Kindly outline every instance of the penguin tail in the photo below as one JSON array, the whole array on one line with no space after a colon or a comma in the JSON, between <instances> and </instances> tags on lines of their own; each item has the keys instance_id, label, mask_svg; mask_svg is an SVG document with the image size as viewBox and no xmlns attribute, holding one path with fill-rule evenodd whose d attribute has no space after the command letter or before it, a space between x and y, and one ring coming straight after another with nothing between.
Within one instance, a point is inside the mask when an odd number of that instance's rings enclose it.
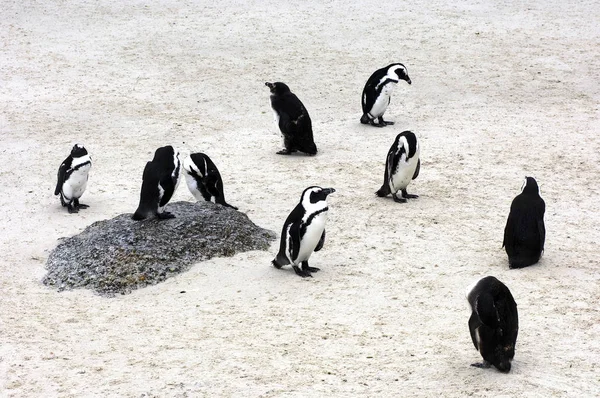
<instances>
[{"instance_id":1,"label":"penguin tail","mask_svg":"<svg viewBox=\"0 0 600 398\"><path fill-rule=\"evenodd\" d=\"M282 264L281 266L277 261L277 259L272 260L272 264L275 268L280 269L282 268Z\"/></svg>"},{"instance_id":2,"label":"penguin tail","mask_svg":"<svg viewBox=\"0 0 600 398\"><path fill-rule=\"evenodd\" d=\"M374 193L379 197L383 197L387 196L390 192L387 190L385 186L382 186L379 190Z\"/></svg>"},{"instance_id":3,"label":"penguin tail","mask_svg":"<svg viewBox=\"0 0 600 398\"><path fill-rule=\"evenodd\" d=\"M132 216L131 218L136 221L144 220L146 217L146 215L138 209Z\"/></svg>"},{"instance_id":4,"label":"penguin tail","mask_svg":"<svg viewBox=\"0 0 600 398\"><path fill-rule=\"evenodd\" d=\"M360 123L364 124L368 124L370 123L370 119L366 113L364 114L363 114L360 120Z\"/></svg>"}]
</instances>

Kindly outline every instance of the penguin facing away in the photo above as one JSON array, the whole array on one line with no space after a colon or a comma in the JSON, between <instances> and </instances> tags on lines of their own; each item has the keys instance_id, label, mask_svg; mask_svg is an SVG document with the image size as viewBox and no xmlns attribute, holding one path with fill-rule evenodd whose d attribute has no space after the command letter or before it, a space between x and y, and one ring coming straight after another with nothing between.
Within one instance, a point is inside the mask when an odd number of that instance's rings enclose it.
<instances>
[{"instance_id":1,"label":"penguin facing away","mask_svg":"<svg viewBox=\"0 0 600 398\"><path fill-rule=\"evenodd\" d=\"M285 83L280 82L270 83L268 82L264 84L269 88L271 93L270 98L271 106L274 112L276 122L283 137L283 142L284 148L276 154L287 155L297 151L303 152L309 155L315 155L318 151L313 139L312 123L309 115L305 107L295 94L293 94Z\"/></svg>"},{"instance_id":2,"label":"penguin facing away","mask_svg":"<svg viewBox=\"0 0 600 398\"><path fill-rule=\"evenodd\" d=\"M511 362L514 358L515 348L518 332L518 316L517 305L508 287L493 276L488 276L473 284L467 289L466 296L471 308L472 313L468 322L470 333L474 346L480 353L483 359L483 363L473 363L473 367L488 368L492 365L502 372L508 373L511 369Z\"/></svg>"},{"instance_id":3,"label":"penguin facing away","mask_svg":"<svg viewBox=\"0 0 600 398\"><path fill-rule=\"evenodd\" d=\"M406 188L410 182L418 177L420 170L420 150L419 143L415 134L410 131L404 131L396 136L395 140L387 154L383 185L375 194L381 198L391 194L395 202L402 203L406 203L408 198L418 198L418 195L408 194ZM401 192L401 196L398 196L398 192Z\"/></svg>"},{"instance_id":4,"label":"penguin facing away","mask_svg":"<svg viewBox=\"0 0 600 398\"><path fill-rule=\"evenodd\" d=\"M509 258L509 268L521 268L529 266L538 262L544 250L545 238L546 231L544 221L545 203L540 194L539 187L536 181L533 177L526 177L522 187L522 192L513 199L504 232L503 246Z\"/></svg>"},{"instance_id":5,"label":"penguin facing away","mask_svg":"<svg viewBox=\"0 0 600 398\"><path fill-rule=\"evenodd\" d=\"M362 106L363 114L360 120L361 124L369 124L373 126L380 127L394 124L394 122L384 121L383 116L390 102L392 93L397 83L401 80L406 81L409 85L412 84L411 80L408 75L406 67L400 63L393 63L374 72L367 81L363 90L362 97Z\"/></svg>"},{"instance_id":6,"label":"penguin facing away","mask_svg":"<svg viewBox=\"0 0 600 398\"><path fill-rule=\"evenodd\" d=\"M57 178L57 183L54 194L60 196L61 203L63 207L67 207L69 213L76 213L81 209L90 207L79 202L79 198L82 196L86 189L90 170L92 165L91 158L83 145L75 144L72 149L70 154L62 163L59 168Z\"/></svg>"},{"instance_id":7,"label":"penguin facing away","mask_svg":"<svg viewBox=\"0 0 600 398\"><path fill-rule=\"evenodd\" d=\"M171 146L159 147L155 152L153 160L146 164L143 174L143 179L141 188L139 205L132 217L133 220L142 220L155 215L158 219L168 219L176 217L171 213L164 211L164 207L169 202L177 187L180 179L180 166L179 153Z\"/></svg>"},{"instance_id":8,"label":"penguin facing away","mask_svg":"<svg viewBox=\"0 0 600 398\"><path fill-rule=\"evenodd\" d=\"M210 201L237 210L237 208L225 202L222 178L216 166L206 154L202 153L193 153L183 161L183 167L187 185L193 196L199 201Z\"/></svg>"},{"instance_id":9,"label":"penguin facing away","mask_svg":"<svg viewBox=\"0 0 600 398\"><path fill-rule=\"evenodd\" d=\"M273 266L279 269L285 265L291 264L296 274L302 277L312 277L312 272L316 272L320 269L309 266L308 261L312 253L321 250L324 244L325 236L325 226L327 219L328 204L326 200L328 195L336 191L332 188L323 188L316 186L310 186L303 191L300 201L286 219L282 229L279 252L272 262Z\"/></svg>"}]
</instances>

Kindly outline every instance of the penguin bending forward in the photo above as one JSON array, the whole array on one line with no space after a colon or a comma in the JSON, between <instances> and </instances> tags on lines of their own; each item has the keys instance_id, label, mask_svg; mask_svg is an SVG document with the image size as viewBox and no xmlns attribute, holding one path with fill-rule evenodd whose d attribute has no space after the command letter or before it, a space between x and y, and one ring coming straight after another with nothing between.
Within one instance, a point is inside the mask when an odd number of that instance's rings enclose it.
<instances>
[{"instance_id":1,"label":"penguin bending forward","mask_svg":"<svg viewBox=\"0 0 600 398\"><path fill-rule=\"evenodd\" d=\"M518 330L518 318L517 305L507 286L493 276L487 276L469 287L466 294L472 313L468 323L471 336L474 346L480 353L483 359L483 363L476 363L471 366L483 368L488 368L493 365L502 372L508 373L511 368L511 362L514 357Z\"/></svg>"},{"instance_id":2,"label":"penguin bending forward","mask_svg":"<svg viewBox=\"0 0 600 398\"><path fill-rule=\"evenodd\" d=\"M303 191L300 201L286 219L282 229L279 252L272 263L278 269L287 264L291 264L296 274L302 277L312 277L311 272L316 272L320 269L309 266L308 261L312 253L321 250L324 244L325 236L325 226L327 218L328 205L326 200L328 195L336 191L332 188L323 188L316 186L310 186ZM301 263L302 268L298 267Z\"/></svg>"},{"instance_id":3,"label":"penguin bending forward","mask_svg":"<svg viewBox=\"0 0 600 398\"><path fill-rule=\"evenodd\" d=\"M172 213L166 212L163 209L170 200L178 185L180 178L180 166L179 153L171 146L159 147L155 152L153 160L147 163L144 170L139 205L132 217L133 220L142 220L154 215L160 219L168 219L176 217Z\"/></svg>"},{"instance_id":4,"label":"penguin bending forward","mask_svg":"<svg viewBox=\"0 0 600 398\"><path fill-rule=\"evenodd\" d=\"M406 189L410 181L418 177L420 169L420 152L419 143L415 134L410 131L405 131L397 135L397 136L388 153L386 160L386 165L383 185L376 193L377 196L384 197L392 193L393 200L400 203L406 203L408 198L417 198L419 195L408 194ZM402 193L398 197L398 191Z\"/></svg>"},{"instance_id":5,"label":"penguin bending forward","mask_svg":"<svg viewBox=\"0 0 600 398\"><path fill-rule=\"evenodd\" d=\"M271 94L270 99L276 122L283 137L283 142L284 148L276 154L288 155L299 150L309 155L315 155L318 151L313 139L312 123L309 115L305 107L295 94L292 93L287 85L281 82L270 83L268 82L264 84L270 89Z\"/></svg>"},{"instance_id":6,"label":"penguin bending forward","mask_svg":"<svg viewBox=\"0 0 600 398\"><path fill-rule=\"evenodd\" d=\"M546 231L544 221L545 203L540 194L539 187L536 181L533 177L526 177L522 187L522 192L513 199L504 232L503 246L509 258L509 268L523 268L538 262L544 250L545 238Z\"/></svg>"},{"instance_id":7,"label":"penguin bending forward","mask_svg":"<svg viewBox=\"0 0 600 398\"><path fill-rule=\"evenodd\" d=\"M69 213L76 213L81 209L90 207L79 202L79 199L83 194L87 186L89 170L91 169L91 158L83 145L77 144L73 146L69 156L63 161L58 170L57 183L54 194L60 196L61 203L63 207L67 207Z\"/></svg>"},{"instance_id":8,"label":"penguin bending forward","mask_svg":"<svg viewBox=\"0 0 600 398\"><path fill-rule=\"evenodd\" d=\"M195 153L184 159L183 167L187 185L190 191L198 201L204 200L213 202L237 210L237 208L225 202L222 178L216 166L206 154L202 153Z\"/></svg>"},{"instance_id":9,"label":"penguin bending forward","mask_svg":"<svg viewBox=\"0 0 600 398\"><path fill-rule=\"evenodd\" d=\"M384 121L383 116L390 102L392 93L397 83L401 80L406 81L409 85L412 83L407 73L406 67L400 63L393 63L374 72L367 81L363 90L362 97L362 105L363 115L359 121L363 124L371 124L372 126L381 127L394 124L394 122Z\"/></svg>"}]
</instances>

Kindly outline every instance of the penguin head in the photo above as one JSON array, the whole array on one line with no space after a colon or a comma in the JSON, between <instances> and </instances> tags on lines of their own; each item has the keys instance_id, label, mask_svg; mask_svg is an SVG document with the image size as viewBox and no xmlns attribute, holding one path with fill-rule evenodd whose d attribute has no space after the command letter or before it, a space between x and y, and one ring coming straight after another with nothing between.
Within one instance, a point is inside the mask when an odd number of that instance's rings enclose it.
<instances>
[{"instance_id":1,"label":"penguin head","mask_svg":"<svg viewBox=\"0 0 600 398\"><path fill-rule=\"evenodd\" d=\"M393 75L397 76L398 80L402 80L406 81L409 85L412 84L411 80L408 75L406 67L402 64L400 63L396 63L398 64L392 64L389 70L388 75ZM393 74L392 72L393 69Z\"/></svg>"},{"instance_id":2,"label":"penguin head","mask_svg":"<svg viewBox=\"0 0 600 398\"><path fill-rule=\"evenodd\" d=\"M270 89L271 94L277 95L281 95L285 93L290 91L289 87L284 83L280 82L271 83L266 81L265 85Z\"/></svg>"},{"instance_id":3,"label":"penguin head","mask_svg":"<svg viewBox=\"0 0 600 398\"><path fill-rule=\"evenodd\" d=\"M75 144L72 149L71 152L71 156L74 158L76 158L84 156L88 154L88 153L84 146L80 144Z\"/></svg>"},{"instance_id":4,"label":"penguin head","mask_svg":"<svg viewBox=\"0 0 600 398\"><path fill-rule=\"evenodd\" d=\"M312 186L307 188L303 191L301 199L301 203L305 209L312 207L318 206L321 204L327 205L326 200L327 196L332 193L335 192L335 188L322 188L318 186Z\"/></svg>"},{"instance_id":5,"label":"penguin head","mask_svg":"<svg viewBox=\"0 0 600 398\"><path fill-rule=\"evenodd\" d=\"M510 372L511 368L511 359L514 355L514 349L515 348L511 349L512 345L507 347L500 345L498 345L495 350L494 357L490 362L500 371L504 373Z\"/></svg>"},{"instance_id":6,"label":"penguin head","mask_svg":"<svg viewBox=\"0 0 600 398\"><path fill-rule=\"evenodd\" d=\"M532 177L525 177L521 190L522 193L529 194L535 194L540 195L540 190L536 180Z\"/></svg>"}]
</instances>

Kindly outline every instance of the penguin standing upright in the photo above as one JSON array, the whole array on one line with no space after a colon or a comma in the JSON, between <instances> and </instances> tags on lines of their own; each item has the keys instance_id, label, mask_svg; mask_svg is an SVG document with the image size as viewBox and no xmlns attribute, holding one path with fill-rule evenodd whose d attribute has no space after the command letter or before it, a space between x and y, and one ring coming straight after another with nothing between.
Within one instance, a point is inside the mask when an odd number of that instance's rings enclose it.
<instances>
[{"instance_id":1,"label":"penguin standing upright","mask_svg":"<svg viewBox=\"0 0 600 398\"><path fill-rule=\"evenodd\" d=\"M533 177L526 177L522 187L522 192L516 196L512 202L504 233L503 245L509 258L509 268L523 268L538 262L544 250L545 238L546 231L544 222L545 202L541 197L538 185L536 181Z\"/></svg>"},{"instance_id":2,"label":"penguin standing upright","mask_svg":"<svg viewBox=\"0 0 600 398\"><path fill-rule=\"evenodd\" d=\"M296 95L292 93L287 85L281 82L270 83L268 82L264 84L270 89L271 95L270 97L271 105L275 115L276 122L282 134L283 140L284 148L276 154L287 155L299 151L312 155L317 154L317 148L313 139L312 123L309 115L303 104Z\"/></svg>"},{"instance_id":3,"label":"penguin standing upright","mask_svg":"<svg viewBox=\"0 0 600 398\"><path fill-rule=\"evenodd\" d=\"M216 166L206 154L202 153L193 153L183 161L183 167L187 185L190 191L197 200L211 201L237 210L237 208L225 202L222 178Z\"/></svg>"},{"instance_id":4,"label":"penguin standing upright","mask_svg":"<svg viewBox=\"0 0 600 398\"><path fill-rule=\"evenodd\" d=\"M518 316L517 305L509 289L500 281L492 276L487 276L470 286L467 290L466 296L472 311L468 324L472 340L475 347L480 353L485 362L472 364L474 367L488 368L493 364L498 370L508 373L511 368L511 362L514 357L518 330Z\"/></svg>"},{"instance_id":5,"label":"penguin standing upright","mask_svg":"<svg viewBox=\"0 0 600 398\"><path fill-rule=\"evenodd\" d=\"M79 202L79 199L83 194L86 188L91 167L91 158L83 145L75 144L72 149L70 154L62 163L59 168L57 178L57 183L54 194L60 196L61 203L63 207L67 207L69 213L76 213L81 209L90 207Z\"/></svg>"},{"instance_id":6,"label":"penguin standing upright","mask_svg":"<svg viewBox=\"0 0 600 398\"><path fill-rule=\"evenodd\" d=\"M370 124L377 127L382 127L394 124L394 122L384 121L383 116L390 102L390 97L397 83L401 80L406 81L409 85L412 83L407 73L406 67L400 63L393 63L374 72L367 81L363 90L362 97L362 106L363 114L360 120L361 124Z\"/></svg>"},{"instance_id":7,"label":"penguin standing upright","mask_svg":"<svg viewBox=\"0 0 600 398\"><path fill-rule=\"evenodd\" d=\"M155 152L153 160L146 164L143 174L143 179L140 196L140 203L135 213L133 214L132 219L137 220L142 220L154 215L160 219L168 219L176 217L172 213L166 212L163 209L170 200L178 185L180 178L180 166L179 153L171 146L159 147Z\"/></svg>"},{"instance_id":8,"label":"penguin standing upright","mask_svg":"<svg viewBox=\"0 0 600 398\"><path fill-rule=\"evenodd\" d=\"M316 272L320 269L309 266L308 261L312 253L321 250L324 244L325 236L325 226L327 218L328 205L326 200L328 195L336 191L332 188L323 188L316 186L310 186L303 191L300 201L286 219L282 229L279 252L272 263L278 269L290 263L297 274L302 277L312 277L311 272ZM298 267L301 263L302 268Z\"/></svg>"},{"instance_id":9,"label":"penguin standing upright","mask_svg":"<svg viewBox=\"0 0 600 398\"><path fill-rule=\"evenodd\" d=\"M375 194L382 197L392 194L394 201L401 203L406 203L408 198L417 198L419 195L408 194L406 188L411 180L416 179L419 174L420 168L420 152L419 143L415 134L410 131L405 131L397 135L397 136L388 153L386 160L386 165L383 185ZM401 191L401 197L398 197L398 191Z\"/></svg>"}]
</instances>

